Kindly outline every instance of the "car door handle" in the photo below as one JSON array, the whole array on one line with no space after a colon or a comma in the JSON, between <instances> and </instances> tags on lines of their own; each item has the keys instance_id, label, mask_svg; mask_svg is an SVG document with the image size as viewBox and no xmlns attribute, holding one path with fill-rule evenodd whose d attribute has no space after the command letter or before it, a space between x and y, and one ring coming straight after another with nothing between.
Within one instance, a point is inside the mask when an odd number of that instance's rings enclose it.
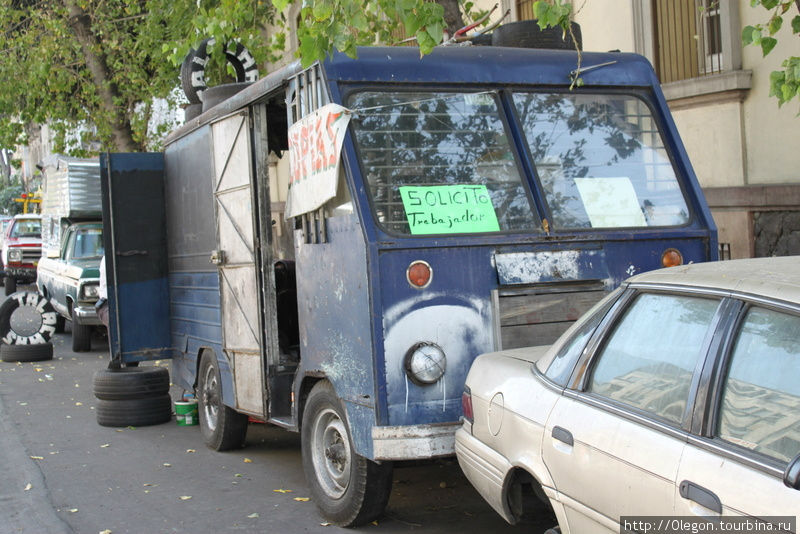
<instances>
[{"instance_id":1,"label":"car door handle","mask_svg":"<svg viewBox=\"0 0 800 534\"><path fill-rule=\"evenodd\" d=\"M555 426L553 429L551 434L553 438L566 444L570 447L574 445L574 440L573 436L571 432L559 426Z\"/></svg>"},{"instance_id":2,"label":"car door handle","mask_svg":"<svg viewBox=\"0 0 800 534\"><path fill-rule=\"evenodd\" d=\"M720 514L722 513L722 507L720 499L713 492L690 481L685 480L680 483L679 489L681 497L695 502L708 509Z\"/></svg>"}]
</instances>

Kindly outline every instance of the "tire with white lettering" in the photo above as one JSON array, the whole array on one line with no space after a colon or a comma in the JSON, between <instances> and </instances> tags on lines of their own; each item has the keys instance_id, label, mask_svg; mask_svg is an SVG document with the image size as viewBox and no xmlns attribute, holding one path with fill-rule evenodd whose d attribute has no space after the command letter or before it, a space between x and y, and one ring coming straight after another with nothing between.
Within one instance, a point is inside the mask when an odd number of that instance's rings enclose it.
<instances>
[{"instance_id":1,"label":"tire with white lettering","mask_svg":"<svg viewBox=\"0 0 800 534\"><path fill-rule=\"evenodd\" d=\"M343 527L354 527L367 524L383 514L390 495L392 484L393 466L391 462L377 463L357 454L351 440L345 409L331 384L322 380L314 386L308 397L303 414L301 434L302 464L314 503L326 520Z\"/></svg>"},{"instance_id":2,"label":"tire with white lettering","mask_svg":"<svg viewBox=\"0 0 800 534\"><path fill-rule=\"evenodd\" d=\"M48 300L37 292L29 291L22 291L10 295L0 306L0 341L7 345L40 345L49 343L56 330L57 314Z\"/></svg>"},{"instance_id":3,"label":"tire with white lettering","mask_svg":"<svg viewBox=\"0 0 800 534\"><path fill-rule=\"evenodd\" d=\"M181 86L187 98L191 104L201 103L203 94L207 87L205 76L205 68L208 61L208 46L214 44L214 39L205 39L198 46L197 50L190 50L181 66ZM259 74L256 62L251 53L239 42L229 42L226 47L225 55L227 60L232 66L236 74L236 81L240 83L257 81Z\"/></svg>"},{"instance_id":4,"label":"tire with white lettering","mask_svg":"<svg viewBox=\"0 0 800 534\"><path fill-rule=\"evenodd\" d=\"M52 343L43 343L45 344L23 345L10 345L4 344L0 345L0 360L7 362L27 362L51 360L53 357L53 347Z\"/></svg>"}]
</instances>

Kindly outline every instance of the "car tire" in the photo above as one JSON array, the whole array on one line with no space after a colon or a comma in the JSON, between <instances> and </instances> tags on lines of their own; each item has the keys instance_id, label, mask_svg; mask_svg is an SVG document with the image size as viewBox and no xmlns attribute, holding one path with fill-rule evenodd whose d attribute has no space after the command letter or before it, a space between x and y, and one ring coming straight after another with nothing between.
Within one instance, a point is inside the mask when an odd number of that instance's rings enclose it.
<instances>
[{"instance_id":1,"label":"car tire","mask_svg":"<svg viewBox=\"0 0 800 534\"><path fill-rule=\"evenodd\" d=\"M137 399L115 400L107 400L97 399L96 414L98 424L106 427L147 426L160 424L170 421L172 417L172 402L169 393Z\"/></svg>"},{"instance_id":2,"label":"car tire","mask_svg":"<svg viewBox=\"0 0 800 534\"><path fill-rule=\"evenodd\" d=\"M215 354L211 351L204 351L201 357L197 394L199 418L199 422L204 440L208 447L217 451L233 450L244 446L247 431L248 419L247 415L237 412L223 403L222 396L221 379Z\"/></svg>"},{"instance_id":3,"label":"car tire","mask_svg":"<svg viewBox=\"0 0 800 534\"><path fill-rule=\"evenodd\" d=\"M81 325L76 321L76 315L74 309L72 312L72 352L86 352L91 350L91 338L92 330L91 326Z\"/></svg>"},{"instance_id":4,"label":"car tire","mask_svg":"<svg viewBox=\"0 0 800 534\"><path fill-rule=\"evenodd\" d=\"M55 333L65 333L66 318L59 314L56 319L55 329Z\"/></svg>"},{"instance_id":5,"label":"car tire","mask_svg":"<svg viewBox=\"0 0 800 534\"><path fill-rule=\"evenodd\" d=\"M354 527L366 524L374 520L384 512L391 492L393 467L391 462L376 463L358 455L353 446L343 405L329 382L323 381L315 385L308 397L303 414L301 434L302 462L305 475L313 500L326 520L343 527Z\"/></svg>"},{"instance_id":6,"label":"car tire","mask_svg":"<svg viewBox=\"0 0 800 534\"><path fill-rule=\"evenodd\" d=\"M52 343L37 344L29 345L8 345L4 343L0 345L0 360L7 362L29 362L53 360L53 347Z\"/></svg>"},{"instance_id":7,"label":"car tire","mask_svg":"<svg viewBox=\"0 0 800 534\"><path fill-rule=\"evenodd\" d=\"M12 277L6 277L4 292L7 297L16 292L17 288L17 284L16 280Z\"/></svg>"},{"instance_id":8,"label":"car tire","mask_svg":"<svg viewBox=\"0 0 800 534\"><path fill-rule=\"evenodd\" d=\"M551 27L543 30L538 26L538 22L534 20L525 20L516 22L505 23L493 30L492 34L492 45L504 47L533 48L575 50L575 44L568 33L565 37L560 27ZM571 28L578 45L578 50L582 50L582 36L579 24L571 22Z\"/></svg>"},{"instance_id":9,"label":"car tire","mask_svg":"<svg viewBox=\"0 0 800 534\"><path fill-rule=\"evenodd\" d=\"M94 374L93 385L95 397L101 400L126 400L152 397L169 393L170 383L169 372L165 367L148 366L146 367L125 367L118 369L101 369Z\"/></svg>"},{"instance_id":10,"label":"car tire","mask_svg":"<svg viewBox=\"0 0 800 534\"><path fill-rule=\"evenodd\" d=\"M54 332L57 320L57 314L48 300L36 292L31 291L27 292L17 292L6 298L0 306L0 340L7 345L21 345L25 346L49 343ZM36 332L31 335L27 335L23 332L15 330L12 324L12 315L22 307L31 307L39 316L41 321Z\"/></svg>"}]
</instances>

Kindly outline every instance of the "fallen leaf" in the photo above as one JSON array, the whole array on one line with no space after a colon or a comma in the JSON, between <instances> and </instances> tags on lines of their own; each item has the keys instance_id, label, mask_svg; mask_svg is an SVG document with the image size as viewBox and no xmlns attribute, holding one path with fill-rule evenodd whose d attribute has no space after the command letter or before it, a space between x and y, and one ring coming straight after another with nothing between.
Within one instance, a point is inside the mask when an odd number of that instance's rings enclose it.
<instances>
[{"instance_id":1,"label":"fallen leaf","mask_svg":"<svg viewBox=\"0 0 800 534\"><path fill-rule=\"evenodd\" d=\"M100 531L99 534L112 534L112 531L108 529L102 531Z\"/></svg>"},{"instance_id":2,"label":"fallen leaf","mask_svg":"<svg viewBox=\"0 0 800 534\"><path fill-rule=\"evenodd\" d=\"M156 484L148 483L144 483L143 486L148 487L154 487L158 485Z\"/></svg>"},{"instance_id":3,"label":"fallen leaf","mask_svg":"<svg viewBox=\"0 0 800 534\"><path fill-rule=\"evenodd\" d=\"M76 402L75 405L77 406L81 406L84 404L81 402Z\"/></svg>"},{"instance_id":4,"label":"fallen leaf","mask_svg":"<svg viewBox=\"0 0 800 534\"><path fill-rule=\"evenodd\" d=\"M292 490L288 489L274 489L273 492L283 493L283 494L292 492Z\"/></svg>"},{"instance_id":5,"label":"fallen leaf","mask_svg":"<svg viewBox=\"0 0 800 534\"><path fill-rule=\"evenodd\" d=\"M247 517L252 519L254 518L258 518L260 517L258 513L253 513L247 516Z\"/></svg>"},{"instance_id":6,"label":"fallen leaf","mask_svg":"<svg viewBox=\"0 0 800 534\"><path fill-rule=\"evenodd\" d=\"M373 524L371 525L378 526L378 521L374 521L370 523Z\"/></svg>"},{"instance_id":7,"label":"fallen leaf","mask_svg":"<svg viewBox=\"0 0 800 534\"><path fill-rule=\"evenodd\" d=\"M252 463L252 460L248 458L244 458L243 461L245 463Z\"/></svg>"},{"instance_id":8,"label":"fallen leaf","mask_svg":"<svg viewBox=\"0 0 800 534\"><path fill-rule=\"evenodd\" d=\"M41 456L30 456L31 459L38 460L42 460L45 459Z\"/></svg>"},{"instance_id":9,"label":"fallen leaf","mask_svg":"<svg viewBox=\"0 0 800 534\"><path fill-rule=\"evenodd\" d=\"M110 444L104 444L99 447L103 448L107 448L110 447Z\"/></svg>"},{"instance_id":10,"label":"fallen leaf","mask_svg":"<svg viewBox=\"0 0 800 534\"><path fill-rule=\"evenodd\" d=\"M171 467L171 464L169 463L163 463L163 466L166 467Z\"/></svg>"},{"instance_id":11,"label":"fallen leaf","mask_svg":"<svg viewBox=\"0 0 800 534\"><path fill-rule=\"evenodd\" d=\"M31 483L29 483L25 486L24 491L28 491L32 489L32 487L33 487Z\"/></svg>"},{"instance_id":12,"label":"fallen leaf","mask_svg":"<svg viewBox=\"0 0 800 534\"><path fill-rule=\"evenodd\" d=\"M320 523L320 526L326 527L331 525L331 523L327 522L322 522L324 523Z\"/></svg>"},{"instance_id":13,"label":"fallen leaf","mask_svg":"<svg viewBox=\"0 0 800 534\"><path fill-rule=\"evenodd\" d=\"M40 367L36 367L33 369L37 372L42 372L43 370L44 369Z\"/></svg>"},{"instance_id":14,"label":"fallen leaf","mask_svg":"<svg viewBox=\"0 0 800 534\"><path fill-rule=\"evenodd\" d=\"M294 500L300 502L307 502L311 499L307 497L295 497Z\"/></svg>"},{"instance_id":15,"label":"fallen leaf","mask_svg":"<svg viewBox=\"0 0 800 534\"><path fill-rule=\"evenodd\" d=\"M186 453L194 453L197 451L194 449L188 449L187 448Z\"/></svg>"},{"instance_id":16,"label":"fallen leaf","mask_svg":"<svg viewBox=\"0 0 800 534\"><path fill-rule=\"evenodd\" d=\"M72 509L68 509L68 512L71 513L77 513L78 511L77 507Z\"/></svg>"},{"instance_id":17,"label":"fallen leaf","mask_svg":"<svg viewBox=\"0 0 800 534\"><path fill-rule=\"evenodd\" d=\"M243 475L238 473L233 476L237 477L243 477Z\"/></svg>"},{"instance_id":18,"label":"fallen leaf","mask_svg":"<svg viewBox=\"0 0 800 534\"><path fill-rule=\"evenodd\" d=\"M26 402L19 402L21 403L17 403L21 406L26 406L29 404Z\"/></svg>"},{"instance_id":19,"label":"fallen leaf","mask_svg":"<svg viewBox=\"0 0 800 534\"><path fill-rule=\"evenodd\" d=\"M180 496L180 500L189 500L193 497L191 496Z\"/></svg>"}]
</instances>

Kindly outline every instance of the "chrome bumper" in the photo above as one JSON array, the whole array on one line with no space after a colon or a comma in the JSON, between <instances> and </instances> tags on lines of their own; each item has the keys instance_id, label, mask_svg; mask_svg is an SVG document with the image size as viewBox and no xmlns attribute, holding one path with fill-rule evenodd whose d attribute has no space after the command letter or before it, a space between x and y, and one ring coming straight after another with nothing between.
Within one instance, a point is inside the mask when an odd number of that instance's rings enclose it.
<instances>
[{"instance_id":1,"label":"chrome bumper","mask_svg":"<svg viewBox=\"0 0 800 534\"><path fill-rule=\"evenodd\" d=\"M460 427L460 423L446 423L442 424L413 425L405 426L377 426L372 428L373 454L375 460L400 460L423 459L452 455L455 451L455 430Z\"/></svg>"},{"instance_id":2,"label":"chrome bumper","mask_svg":"<svg viewBox=\"0 0 800 534\"><path fill-rule=\"evenodd\" d=\"M79 306L74 308L74 316L77 323L81 325L91 326L92 325L101 325L102 323L98 317L95 309L93 305L87 306Z\"/></svg>"}]
</instances>

